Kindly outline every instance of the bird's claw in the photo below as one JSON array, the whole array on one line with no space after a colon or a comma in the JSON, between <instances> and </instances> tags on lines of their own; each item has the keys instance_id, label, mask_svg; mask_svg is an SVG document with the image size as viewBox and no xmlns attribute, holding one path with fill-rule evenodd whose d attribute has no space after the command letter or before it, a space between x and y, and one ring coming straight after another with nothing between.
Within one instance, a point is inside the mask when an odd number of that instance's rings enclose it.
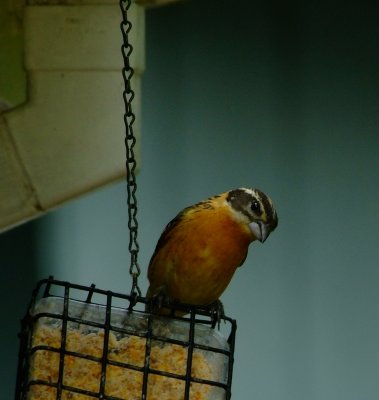
<instances>
[{"instance_id":1,"label":"bird's claw","mask_svg":"<svg viewBox=\"0 0 379 400\"><path fill-rule=\"evenodd\" d=\"M225 315L223 303L219 300L217 300L209 306L210 312L211 312L212 328L215 328L216 324L219 330L220 328L220 324L221 320L225 320Z\"/></svg>"},{"instance_id":2,"label":"bird's claw","mask_svg":"<svg viewBox=\"0 0 379 400\"><path fill-rule=\"evenodd\" d=\"M151 313L156 313L157 311L161 310L164 304L168 304L169 303L169 299L165 292L161 290L149 298L147 303L146 304L146 311L150 312Z\"/></svg>"}]
</instances>

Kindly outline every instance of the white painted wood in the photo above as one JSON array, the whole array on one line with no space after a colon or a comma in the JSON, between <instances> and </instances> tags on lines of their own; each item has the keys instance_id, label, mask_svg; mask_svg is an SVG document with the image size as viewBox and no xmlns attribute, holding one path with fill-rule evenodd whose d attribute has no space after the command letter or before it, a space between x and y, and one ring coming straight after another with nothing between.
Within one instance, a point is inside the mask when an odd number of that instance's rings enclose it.
<instances>
[{"instance_id":1,"label":"white painted wood","mask_svg":"<svg viewBox=\"0 0 379 400\"><path fill-rule=\"evenodd\" d=\"M124 107L122 98L123 82L121 73L122 61L120 50L121 40L120 23L121 15L118 5L42 6L26 6L24 15L25 35L25 59L28 78L28 101L24 106L2 115L0 125L0 231L32 218L84 193L124 177L125 171L124 125L123 120ZM133 82L136 97L133 103L136 115L135 134L140 136L140 77L144 67L144 15L142 7L133 6L133 36L134 55L132 62L136 72Z\"/></svg>"}]
</instances>

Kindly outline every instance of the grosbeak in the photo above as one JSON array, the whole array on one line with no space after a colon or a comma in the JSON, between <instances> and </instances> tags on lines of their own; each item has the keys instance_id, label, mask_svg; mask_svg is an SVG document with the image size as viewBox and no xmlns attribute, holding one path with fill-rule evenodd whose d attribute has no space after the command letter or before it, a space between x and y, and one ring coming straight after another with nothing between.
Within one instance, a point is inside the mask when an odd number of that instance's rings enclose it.
<instances>
[{"instance_id":1,"label":"grosbeak","mask_svg":"<svg viewBox=\"0 0 379 400\"><path fill-rule=\"evenodd\" d=\"M167 301L177 302L199 306L207 306L216 303L228 285L235 271L245 261L250 243L257 240L263 243L278 224L278 218L271 199L261 191L256 189L239 188L214 196L182 210L166 227L159 239L149 265L148 271L149 287L146 295L147 299L163 298ZM155 307L154 312L162 314L166 313L163 308Z\"/></svg>"}]
</instances>

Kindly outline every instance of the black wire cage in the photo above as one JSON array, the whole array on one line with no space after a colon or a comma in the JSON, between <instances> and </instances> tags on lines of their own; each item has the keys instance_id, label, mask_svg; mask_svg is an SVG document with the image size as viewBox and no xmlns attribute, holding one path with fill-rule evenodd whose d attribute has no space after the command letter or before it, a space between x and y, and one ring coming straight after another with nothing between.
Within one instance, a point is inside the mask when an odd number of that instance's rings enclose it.
<instances>
[{"instance_id":1,"label":"black wire cage","mask_svg":"<svg viewBox=\"0 0 379 400\"><path fill-rule=\"evenodd\" d=\"M220 331L215 325L214 317L210 310L175 304L175 309L187 312L184 317L161 317L145 311L146 298L134 295L126 295L98 289L93 285L88 287L55 280L51 277L37 283L27 313L22 322L15 400L103 399L116 400L184 400L209 400L230 399L236 327L236 321L224 316ZM169 308L174 306L165 304Z\"/></svg>"}]
</instances>

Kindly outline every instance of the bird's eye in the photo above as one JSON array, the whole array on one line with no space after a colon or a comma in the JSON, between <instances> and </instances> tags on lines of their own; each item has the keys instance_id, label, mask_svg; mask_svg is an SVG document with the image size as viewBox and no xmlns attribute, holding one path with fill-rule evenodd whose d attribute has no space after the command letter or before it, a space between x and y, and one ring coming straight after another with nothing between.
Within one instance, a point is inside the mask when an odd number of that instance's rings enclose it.
<instances>
[{"instance_id":1,"label":"bird's eye","mask_svg":"<svg viewBox=\"0 0 379 400\"><path fill-rule=\"evenodd\" d=\"M255 212L259 211L260 209L260 205L258 201L253 201L251 205L251 210Z\"/></svg>"}]
</instances>

